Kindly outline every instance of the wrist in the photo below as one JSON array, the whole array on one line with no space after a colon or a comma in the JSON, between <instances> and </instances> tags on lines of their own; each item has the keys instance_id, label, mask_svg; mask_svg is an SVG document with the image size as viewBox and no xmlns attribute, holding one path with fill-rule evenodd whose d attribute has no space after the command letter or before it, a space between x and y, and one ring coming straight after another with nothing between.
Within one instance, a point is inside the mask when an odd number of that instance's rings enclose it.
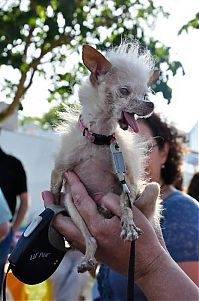
<instances>
[{"instance_id":1,"label":"wrist","mask_svg":"<svg viewBox=\"0 0 199 301\"><path fill-rule=\"evenodd\" d=\"M190 300L198 300L198 288L184 272L180 268L174 261L166 251L162 247L162 251L157 258L154 259L149 266L147 271L137 280L137 283L143 291L146 296L149 300L158 300L160 301L177 300L185 301Z\"/></svg>"},{"instance_id":2,"label":"wrist","mask_svg":"<svg viewBox=\"0 0 199 301\"><path fill-rule=\"evenodd\" d=\"M163 247L160 247L159 250L154 250L152 256L146 259L148 261L141 273L138 274L136 278L136 283L141 287L145 287L147 283L149 283L151 279L154 280L154 277L158 277L159 272L161 271L164 265L165 257L167 254ZM148 259L151 258L150 260Z\"/></svg>"}]
</instances>

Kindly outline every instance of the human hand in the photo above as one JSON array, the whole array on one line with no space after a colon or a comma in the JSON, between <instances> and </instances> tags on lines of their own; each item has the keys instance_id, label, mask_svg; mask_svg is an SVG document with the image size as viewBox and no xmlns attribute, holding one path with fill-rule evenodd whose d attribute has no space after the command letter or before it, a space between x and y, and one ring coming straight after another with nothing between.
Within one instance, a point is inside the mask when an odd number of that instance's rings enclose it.
<instances>
[{"instance_id":1,"label":"human hand","mask_svg":"<svg viewBox=\"0 0 199 301\"><path fill-rule=\"evenodd\" d=\"M82 217L85 221L91 234L96 238L98 245L96 256L97 260L105 263L115 270L127 276L130 246L130 241L123 241L120 237L121 230L120 217L119 197L111 193L102 199L103 203L113 212L114 216L109 219L104 218L98 211L95 203L89 196L85 188L76 175L72 172L66 172L65 176L70 187L74 203ZM135 222L138 227L144 232L136 242L136 246L135 279L137 280L146 273L147 273L154 264L156 260L164 250L158 240L154 230L149 222L141 212L134 206L133 210ZM84 239L80 231L74 224L70 218L59 214L55 219L54 226L59 232L65 236L67 240L71 242L73 246L83 252L85 252L85 246ZM49 205L54 202L53 195L48 191L42 193L45 205Z\"/></svg>"}]
</instances>

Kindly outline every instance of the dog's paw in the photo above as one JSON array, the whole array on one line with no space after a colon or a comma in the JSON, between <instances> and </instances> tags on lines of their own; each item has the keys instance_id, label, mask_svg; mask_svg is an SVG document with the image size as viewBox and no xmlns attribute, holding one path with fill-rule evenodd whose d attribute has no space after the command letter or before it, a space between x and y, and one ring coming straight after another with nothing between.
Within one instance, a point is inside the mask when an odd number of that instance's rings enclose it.
<instances>
[{"instance_id":1,"label":"dog's paw","mask_svg":"<svg viewBox=\"0 0 199 301\"><path fill-rule=\"evenodd\" d=\"M132 241L138 239L138 237L144 232L141 229L136 226L132 220L131 221L123 219L121 220L122 228L122 229L120 237L124 240L128 240Z\"/></svg>"},{"instance_id":2,"label":"dog's paw","mask_svg":"<svg viewBox=\"0 0 199 301\"><path fill-rule=\"evenodd\" d=\"M93 257L93 259L88 259L84 258L83 260L77 268L78 273L84 273L84 272L92 270L95 266L96 265L96 261Z\"/></svg>"}]
</instances>

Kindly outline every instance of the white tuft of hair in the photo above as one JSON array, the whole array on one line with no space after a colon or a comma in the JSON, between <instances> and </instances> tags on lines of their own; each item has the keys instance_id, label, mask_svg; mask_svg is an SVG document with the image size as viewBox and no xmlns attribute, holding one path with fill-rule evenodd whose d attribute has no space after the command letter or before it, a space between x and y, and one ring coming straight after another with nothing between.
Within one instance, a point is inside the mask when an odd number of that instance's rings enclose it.
<instances>
[{"instance_id":1,"label":"white tuft of hair","mask_svg":"<svg viewBox=\"0 0 199 301\"><path fill-rule=\"evenodd\" d=\"M141 46L141 45L138 40L134 40L132 41L125 41L123 42L118 46L114 48L107 52L107 56L108 60L112 63L112 65L117 67L121 69L126 68L128 65L130 69L131 68L133 67L136 69L140 69L149 74L151 74L154 68L155 64L155 59L151 54L151 52L147 49Z\"/></svg>"},{"instance_id":2,"label":"white tuft of hair","mask_svg":"<svg viewBox=\"0 0 199 301\"><path fill-rule=\"evenodd\" d=\"M71 126L75 124L78 120L79 115L80 111L80 106L74 109L69 107L66 104L65 106L65 112L58 112L59 123L56 124L54 128L56 132L60 134L63 133L70 132L71 130Z\"/></svg>"}]
</instances>

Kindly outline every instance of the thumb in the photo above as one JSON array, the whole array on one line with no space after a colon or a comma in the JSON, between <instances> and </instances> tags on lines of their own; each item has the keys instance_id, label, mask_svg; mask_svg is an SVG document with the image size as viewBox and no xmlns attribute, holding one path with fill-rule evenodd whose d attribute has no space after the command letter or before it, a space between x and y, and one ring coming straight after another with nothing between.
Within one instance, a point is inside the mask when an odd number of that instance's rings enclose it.
<instances>
[{"instance_id":1,"label":"thumb","mask_svg":"<svg viewBox=\"0 0 199 301\"><path fill-rule=\"evenodd\" d=\"M101 202L101 204L105 206L108 209L115 215L119 217L121 216L121 210L119 202L120 202L120 197L117 195L111 192L109 192L109 193L102 197Z\"/></svg>"}]
</instances>

